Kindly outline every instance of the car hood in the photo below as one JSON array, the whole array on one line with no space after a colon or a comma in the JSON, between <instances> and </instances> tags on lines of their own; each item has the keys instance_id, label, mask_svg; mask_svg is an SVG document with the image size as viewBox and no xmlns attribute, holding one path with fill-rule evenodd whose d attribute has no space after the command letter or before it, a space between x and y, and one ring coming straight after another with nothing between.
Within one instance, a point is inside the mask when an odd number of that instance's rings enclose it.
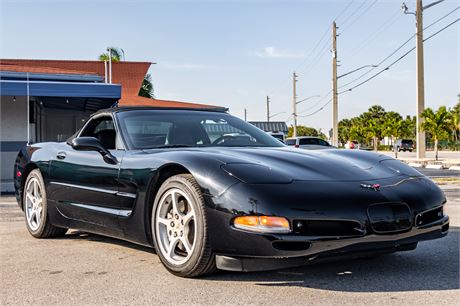
<instances>
[{"instance_id":1,"label":"car hood","mask_svg":"<svg viewBox=\"0 0 460 306\"><path fill-rule=\"evenodd\" d=\"M316 150L312 151L299 149L281 148L272 148L268 149L264 148L245 148L243 149L234 149L225 151L223 161L227 164L247 163L251 164L255 164L269 168L273 175L282 175L293 180L323 180L352 181L375 180L403 175L416 176L422 176L422 174L402 163L388 156L367 151L331 149L329 150Z\"/></svg>"},{"instance_id":2,"label":"car hood","mask_svg":"<svg viewBox=\"0 0 460 306\"><path fill-rule=\"evenodd\" d=\"M183 149L182 152L198 151L201 158L219 160L224 170L243 181L263 183L275 182L318 180L353 181L368 181L404 175L409 176L424 176L414 169L388 156L367 151L331 149L327 150L306 150L286 147L276 148L223 148L207 147L205 148Z\"/></svg>"}]
</instances>

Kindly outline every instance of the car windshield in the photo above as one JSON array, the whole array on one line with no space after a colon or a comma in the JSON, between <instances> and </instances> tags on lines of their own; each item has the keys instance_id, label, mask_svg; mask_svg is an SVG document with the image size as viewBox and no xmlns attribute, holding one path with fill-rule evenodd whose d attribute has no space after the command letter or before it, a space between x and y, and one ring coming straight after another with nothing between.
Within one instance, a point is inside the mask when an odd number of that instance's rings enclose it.
<instances>
[{"instance_id":1,"label":"car windshield","mask_svg":"<svg viewBox=\"0 0 460 306\"><path fill-rule=\"evenodd\" d=\"M275 138L280 140L284 140L284 139L283 135L277 134L271 134L271 136Z\"/></svg>"},{"instance_id":2,"label":"car windshield","mask_svg":"<svg viewBox=\"0 0 460 306\"><path fill-rule=\"evenodd\" d=\"M225 113L205 111L165 110L132 110L117 113L117 117L124 137L130 148L135 149L167 148L176 147L280 147L284 146L281 142L252 125L242 120Z\"/></svg>"}]
</instances>

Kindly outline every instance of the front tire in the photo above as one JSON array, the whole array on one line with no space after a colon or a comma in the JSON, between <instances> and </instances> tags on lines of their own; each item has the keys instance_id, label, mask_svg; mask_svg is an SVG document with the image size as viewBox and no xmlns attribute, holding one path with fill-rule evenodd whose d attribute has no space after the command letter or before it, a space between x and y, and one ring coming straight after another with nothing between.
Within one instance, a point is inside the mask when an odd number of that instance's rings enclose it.
<instances>
[{"instance_id":1,"label":"front tire","mask_svg":"<svg viewBox=\"0 0 460 306\"><path fill-rule=\"evenodd\" d=\"M178 276L185 277L195 277L211 273L216 270L215 257L211 249L208 238L206 210L204 201L201 190L191 174L179 174L171 177L164 182L157 193L152 210L152 234L156 251L163 265L172 273Z\"/></svg>"},{"instance_id":2,"label":"front tire","mask_svg":"<svg viewBox=\"0 0 460 306\"><path fill-rule=\"evenodd\" d=\"M29 173L24 186L23 197L24 212L26 220L27 229L31 235L37 238L51 238L64 236L67 231L67 229L54 226L50 223L48 215L48 205L45 186L40 170L36 169Z\"/></svg>"}]
</instances>

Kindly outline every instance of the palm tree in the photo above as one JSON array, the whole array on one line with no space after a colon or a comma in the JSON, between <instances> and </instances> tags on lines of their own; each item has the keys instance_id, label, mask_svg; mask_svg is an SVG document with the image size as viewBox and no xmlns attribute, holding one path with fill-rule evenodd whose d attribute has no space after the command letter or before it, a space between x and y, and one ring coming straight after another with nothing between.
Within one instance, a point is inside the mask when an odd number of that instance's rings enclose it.
<instances>
[{"instance_id":1,"label":"palm tree","mask_svg":"<svg viewBox=\"0 0 460 306\"><path fill-rule=\"evenodd\" d=\"M107 49L108 51L99 55L99 60L104 61L109 61L111 55L112 62L118 62L124 60L125 56L125 52L122 48L114 47L108 47ZM138 95L143 97L150 98L154 99L154 92L153 85L151 80L151 76L150 74L146 74L141 85Z\"/></svg>"},{"instance_id":2,"label":"palm tree","mask_svg":"<svg viewBox=\"0 0 460 306\"><path fill-rule=\"evenodd\" d=\"M107 50L111 50L109 51L105 53L103 53L99 55L99 60L104 61L109 61L109 52L110 52L111 58L112 58L112 62L118 62L122 60L124 60L124 56L125 54L123 49L116 47L108 47Z\"/></svg>"},{"instance_id":3,"label":"palm tree","mask_svg":"<svg viewBox=\"0 0 460 306\"><path fill-rule=\"evenodd\" d=\"M378 142L380 138L380 136L382 132L382 126L379 119L377 118L373 118L367 121L367 123L366 130L368 134L372 139L372 140L374 151L378 151Z\"/></svg>"},{"instance_id":4,"label":"palm tree","mask_svg":"<svg viewBox=\"0 0 460 306\"><path fill-rule=\"evenodd\" d=\"M150 74L146 74L143 81L140 89L138 95L143 97L150 98L154 99L154 92L153 85L151 80L151 76Z\"/></svg>"},{"instance_id":5,"label":"palm tree","mask_svg":"<svg viewBox=\"0 0 460 306\"><path fill-rule=\"evenodd\" d=\"M438 160L438 146L439 140L447 139L451 130L451 120L452 115L447 110L445 106L442 106L435 112L430 108L425 109L421 115L424 120L421 124L421 129L426 132L430 133L435 142L434 144L435 154L435 159Z\"/></svg>"},{"instance_id":6,"label":"palm tree","mask_svg":"<svg viewBox=\"0 0 460 306\"><path fill-rule=\"evenodd\" d=\"M460 102L458 102L450 111L452 118L451 122L452 124L452 129L453 141L457 141L459 140L460 126Z\"/></svg>"},{"instance_id":7,"label":"palm tree","mask_svg":"<svg viewBox=\"0 0 460 306\"><path fill-rule=\"evenodd\" d=\"M396 112L391 111L387 113L386 112L385 119L382 134L384 136L390 137L391 139L391 145L394 145L395 141L395 139L400 138L401 138L407 127L406 126L405 122L402 118L400 114ZM397 150L394 150L395 154L396 159L397 157Z\"/></svg>"}]
</instances>

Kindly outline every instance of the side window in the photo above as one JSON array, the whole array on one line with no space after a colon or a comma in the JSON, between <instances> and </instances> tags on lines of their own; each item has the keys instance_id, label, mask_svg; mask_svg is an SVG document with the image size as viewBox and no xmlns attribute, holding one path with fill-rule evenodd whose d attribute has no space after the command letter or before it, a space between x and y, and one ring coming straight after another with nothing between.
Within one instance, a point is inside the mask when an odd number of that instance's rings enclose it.
<instances>
[{"instance_id":1,"label":"side window","mask_svg":"<svg viewBox=\"0 0 460 306\"><path fill-rule=\"evenodd\" d=\"M294 146L296 143L296 139L288 139L287 141L286 139L286 144L290 146Z\"/></svg>"},{"instance_id":2,"label":"side window","mask_svg":"<svg viewBox=\"0 0 460 306\"><path fill-rule=\"evenodd\" d=\"M102 144L106 149L116 149L116 132L113 121L111 117L100 117L92 120L86 125L80 136L93 137L97 138Z\"/></svg>"},{"instance_id":3,"label":"side window","mask_svg":"<svg viewBox=\"0 0 460 306\"><path fill-rule=\"evenodd\" d=\"M318 139L318 144L324 146L329 146L329 143L321 139Z\"/></svg>"},{"instance_id":4,"label":"side window","mask_svg":"<svg viewBox=\"0 0 460 306\"><path fill-rule=\"evenodd\" d=\"M312 138L301 138L300 141L300 145L316 145L318 144L316 139Z\"/></svg>"}]
</instances>

